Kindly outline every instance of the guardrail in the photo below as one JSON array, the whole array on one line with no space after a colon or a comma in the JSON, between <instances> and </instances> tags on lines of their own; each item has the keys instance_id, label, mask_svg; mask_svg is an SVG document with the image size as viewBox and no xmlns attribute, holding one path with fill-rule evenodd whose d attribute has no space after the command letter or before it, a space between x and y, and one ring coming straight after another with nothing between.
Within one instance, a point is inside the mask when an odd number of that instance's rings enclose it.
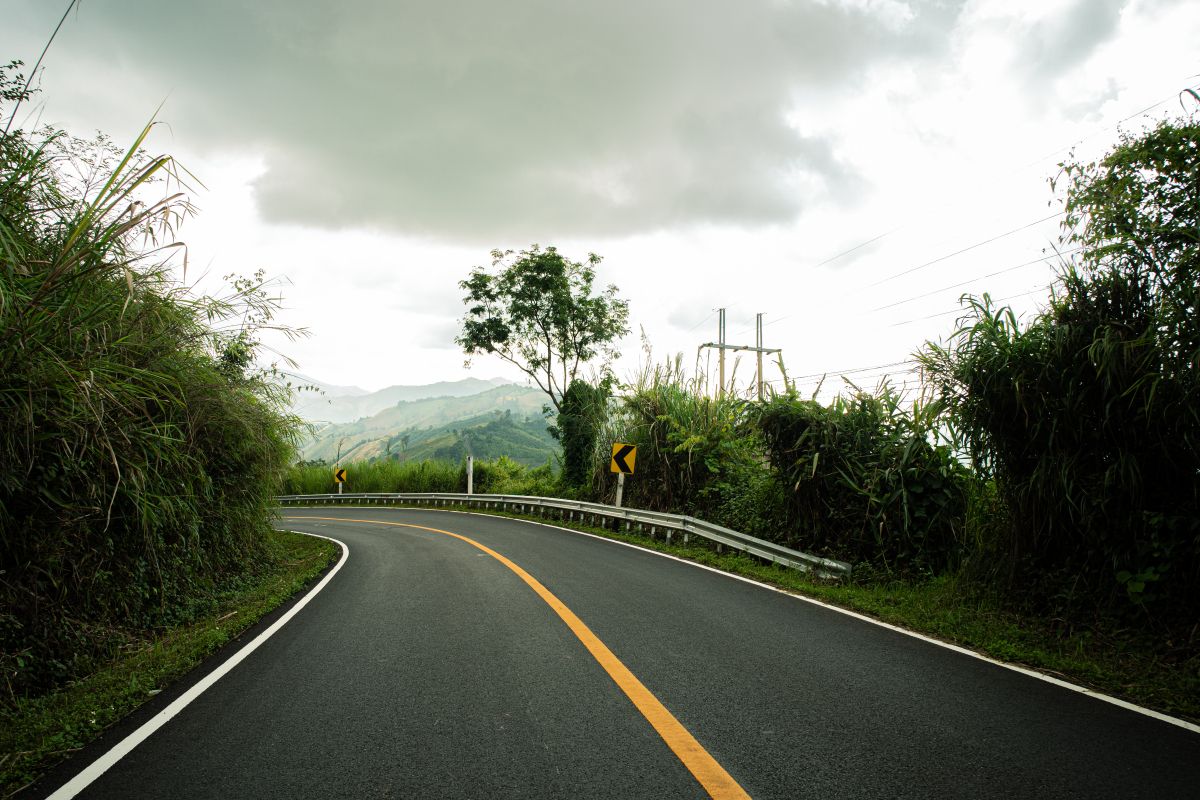
<instances>
[{"instance_id":1,"label":"guardrail","mask_svg":"<svg viewBox=\"0 0 1200 800\"><path fill-rule=\"evenodd\" d=\"M504 495L441 493L348 493L344 494L298 495L279 496L275 499L282 505L318 504L322 505L412 503L418 507L441 508L457 507L462 508L480 507L528 513L545 517L547 511L560 513L563 519L574 521L577 514L580 522L590 516L594 525L598 519L602 527L607 521L624 522L627 531L636 523L642 531L649 525L651 537L661 527L669 543L674 532L682 533L686 544L691 535L697 535L721 545L749 553L772 562L803 571L816 570L820 577L837 577L849 574L853 568L850 564L807 554L693 517L554 498Z\"/></svg>"}]
</instances>

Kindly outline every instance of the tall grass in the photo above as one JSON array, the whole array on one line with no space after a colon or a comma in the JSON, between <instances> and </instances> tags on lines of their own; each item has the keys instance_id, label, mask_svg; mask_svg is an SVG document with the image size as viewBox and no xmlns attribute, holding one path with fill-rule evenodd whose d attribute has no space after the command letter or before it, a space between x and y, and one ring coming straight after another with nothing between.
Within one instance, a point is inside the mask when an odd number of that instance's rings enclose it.
<instances>
[{"instance_id":1,"label":"tall grass","mask_svg":"<svg viewBox=\"0 0 1200 800\"><path fill-rule=\"evenodd\" d=\"M344 490L354 493L461 493L467 491L466 463L431 459L422 461L380 461L372 463L358 462L346 465L347 479ZM532 496L554 496L559 489L558 480L549 464L530 468L504 456L493 460L476 460L473 467L473 489L476 493L505 494ZM305 463L291 467L283 478L283 494L321 494L337 492L332 466Z\"/></svg>"},{"instance_id":2,"label":"tall grass","mask_svg":"<svg viewBox=\"0 0 1200 800\"><path fill-rule=\"evenodd\" d=\"M120 644L120 626L146 627L189 620L214 585L241 577L265 558L261 542L269 526L271 495L292 452L296 421L280 414L281 392L252 370L254 326L268 324L272 308L258 281L241 282L225 299L194 298L174 279L171 255L182 251L175 232L192 210L179 179L187 176L169 156L148 157L141 149L150 126L123 155L102 138L89 144L53 130L11 133L0 139L0 643L0 702L62 685Z\"/></svg>"},{"instance_id":3,"label":"tall grass","mask_svg":"<svg viewBox=\"0 0 1200 800\"><path fill-rule=\"evenodd\" d=\"M657 364L647 358L595 426L599 433L593 460L593 495L611 502L615 482L608 465L614 441L638 446L636 474L626 480L626 502L637 507L692 514L770 540L856 562L871 561L890 568L942 570L957 562L963 552L966 470L953 456L949 445L937 443L940 405L921 398L909 403L885 382L872 394L854 389L826 406L800 398L793 388L760 401L739 399L732 390L715 391L702 371L687 375L681 355Z\"/></svg>"},{"instance_id":4,"label":"tall grass","mask_svg":"<svg viewBox=\"0 0 1200 800\"><path fill-rule=\"evenodd\" d=\"M783 487L793 526L792 539L806 549L839 554L843 558L940 572L959 563L966 540L964 527L969 471L955 458L950 445L938 442L939 404L921 396L909 402L885 381L874 393L859 391L838 395L828 406L800 397L793 388L751 406L749 422L767 441L770 460Z\"/></svg>"},{"instance_id":5,"label":"tall grass","mask_svg":"<svg viewBox=\"0 0 1200 800\"><path fill-rule=\"evenodd\" d=\"M1007 309L994 309L987 298L972 300L968 318L946 348L929 344L922 355L926 372L962 429L979 475L996 487L1007 513L992 569L1007 583L1063 617L1083 611L1132 623L1194 628L1200 613L1200 310L1200 122L1165 122L1141 136L1124 135L1121 144L1096 165L1066 165L1068 226L1063 243L1082 245L1076 261L1062 264L1056 296L1044 313L1022 327Z\"/></svg>"},{"instance_id":6,"label":"tall grass","mask_svg":"<svg viewBox=\"0 0 1200 800\"><path fill-rule=\"evenodd\" d=\"M740 427L744 416L744 404L731 393L711 393L703 372L688 377L680 354L659 364L646 359L620 394L605 409L605 417L597 423L597 445L593 458L593 493L607 499L615 492L615 476L608 470L613 443L620 442L638 446L635 475L626 481L626 497L630 504L650 510L675 511L707 515L720 503L719 486L732 480L736 472L754 468L757 442Z\"/></svg>"}]
</instances>

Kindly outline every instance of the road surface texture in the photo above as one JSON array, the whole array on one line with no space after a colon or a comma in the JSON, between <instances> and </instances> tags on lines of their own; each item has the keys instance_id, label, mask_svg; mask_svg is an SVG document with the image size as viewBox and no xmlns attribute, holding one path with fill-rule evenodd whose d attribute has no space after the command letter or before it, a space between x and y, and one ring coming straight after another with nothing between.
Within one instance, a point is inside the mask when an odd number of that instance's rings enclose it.
<instances>
[{"instance_id":1,"label":"road surface texture","mask_svg":"<svg viewBox=\"0 0 1200 800\"><path fill-rule=\"evenodd\" d=\"M285 509L281 526L338 539L350 548L344 567L285 625L189 705L77 795L81 798L288 798L705 798L710 794L555 608L510 566L455 533L504 556L570 610L745 792L753 798L1200 798L1200 735L1195 732L736 578L628 546L543 525L479 515L408 509ZM43 798L150 715L152 708L109 733L28 793ZM154 700L160 709L187 681Z\"/></svg>"}]
</instances>

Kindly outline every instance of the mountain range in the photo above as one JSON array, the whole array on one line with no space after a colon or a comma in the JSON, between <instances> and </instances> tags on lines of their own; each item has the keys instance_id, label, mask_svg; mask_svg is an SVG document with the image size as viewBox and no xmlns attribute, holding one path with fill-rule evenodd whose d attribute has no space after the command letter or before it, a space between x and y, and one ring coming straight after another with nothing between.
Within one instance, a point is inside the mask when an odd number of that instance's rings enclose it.
<instances>
[{"instance_id":1,"label":"mountain range","mask_svg":"<svg viewBox=\"0 0 1200 800\"><path fill-rule=\"evenodd\" d=\"M403 401L414 401L432 398L454 398L471 396L492 390L500 386L519 385L501 377L485 380L469 378L451 382L445 381L422 385L397 385L373 392L354 386L342 386L329 384L301 373L284 373L284 380L291 382L293 386L315 387L298 393L292 403L292 411L306 420L316 423L348 423L368 418Z\"/></svg>"},{"instance_id":2,"label":"mountain range","mask_svg":"<svg viewBox=\"0 0 1200 800\"><path fill-rule=\"evenodd\" d=\"M543 417L542 408L548 398L538 389L507 383L478 393L461 397L446 396L399 401L367 418L345 423L325 425L301 450L300 458L307 461L322 460L331 465L340 458L342 464L362 461L440 458L459 460L468 450L463 434L470 434L471 447L477 458L492 458L504 455L526 464L544 463L558 453L558 445L545 431L551 421Z\"/></svg>"}]
</instances>

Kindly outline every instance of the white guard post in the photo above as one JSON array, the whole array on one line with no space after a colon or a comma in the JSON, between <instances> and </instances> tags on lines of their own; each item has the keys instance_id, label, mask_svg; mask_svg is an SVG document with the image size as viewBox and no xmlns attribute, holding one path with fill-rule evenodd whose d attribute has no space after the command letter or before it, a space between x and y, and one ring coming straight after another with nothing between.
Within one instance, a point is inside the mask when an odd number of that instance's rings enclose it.
<instances>
[{"instance_id":1,"label":"white guard post","mask_svg":"<svg viewBox=\"0 0 1200 800\"><path fill-rule=\"evenodd\" d=\"M618 473L618 482L615 503L615 507L621 508L622 504L624 483L625 477L625 473Z\"/></svg>"},{"instance_id":2,"label":"white guard post","mask_svg":"<svg viewBox=\"0 0 1200 800\"><path fill-rule=\"evenodd\" d=\"M473 494L473 455L469 441L469 434L464 433L464 441L468 450L467 465L467 495Z\"/></svg>"}]
</instances>

